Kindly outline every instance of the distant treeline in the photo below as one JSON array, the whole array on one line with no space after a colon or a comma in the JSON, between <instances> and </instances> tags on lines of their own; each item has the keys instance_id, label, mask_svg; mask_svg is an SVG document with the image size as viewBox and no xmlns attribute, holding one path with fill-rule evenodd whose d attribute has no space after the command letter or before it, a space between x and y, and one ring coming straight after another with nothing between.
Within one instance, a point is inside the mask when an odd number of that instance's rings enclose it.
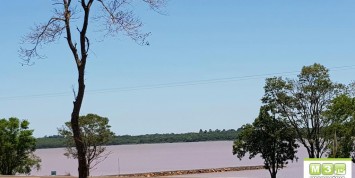
<instances>
[{"instance_id":1,"label":"distant treeline","mask_svg":"<svg viewBox=\"0 0 355 178\"><path fill-rule=\"evenodd\" d=\"M228 130L222 129L224 130L202 130L201 128L199 132L194 132L178 134L171 133L167 134L150 134L134 136L128 135L117 136L107 145L114 145L137 144L160 143L190 142L209 141L235 140L240 129L236 130L232 129ZM56 135L51 136L46 136L42 138L37 138L37 148L54 148L65 147L64 140L62 136Z\"/></svg>"}]
</instances>

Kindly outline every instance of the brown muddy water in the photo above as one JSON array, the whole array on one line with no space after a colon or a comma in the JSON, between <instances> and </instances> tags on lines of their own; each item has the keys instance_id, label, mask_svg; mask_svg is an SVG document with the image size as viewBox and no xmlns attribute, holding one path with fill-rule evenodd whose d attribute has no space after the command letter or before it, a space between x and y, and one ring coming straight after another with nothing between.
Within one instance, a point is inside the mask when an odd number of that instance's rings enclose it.
<instances>
[{"instance_id":1,"label":"brown muddy water","mask_svg":"<svg viewBox=\"0 0 355 178\"><path fill-rule=\"evenodd\" d=\"M233 141L215 141L213 142L174 143L158 144L124 145L114 146L108 146L107 150L111 152L108 158L91 170L91 176L111 175L163 171L200 169L229 167L263 165L263 160L258 156L253 159L249 160L247 156L240 161L237 157L232 154ZM41 166L41 170L37 171L32 171L30 175L40 175L44 176L49 175L55 170L57 175L77 175L77 161L64 156L64 148L57 148L55 149L38 149L35 154L39 156L42 160ZM245 171L217 173L190 175L184 177L247 177L254 178L269 177L268 171L264 170L255 170L253 171ZM296 178L301 178L303 173L303 160L307 155L306 151L301 148L298 152L299 162L289 163L288 167L278 173L279 177Z\"/></svg>"}]
</instances>

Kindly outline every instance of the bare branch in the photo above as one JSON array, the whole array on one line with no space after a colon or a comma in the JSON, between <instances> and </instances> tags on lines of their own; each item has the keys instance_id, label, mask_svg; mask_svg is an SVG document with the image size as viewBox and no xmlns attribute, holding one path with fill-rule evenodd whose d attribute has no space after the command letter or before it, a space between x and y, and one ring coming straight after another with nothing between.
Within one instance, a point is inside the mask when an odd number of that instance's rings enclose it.
<instances>
[{"instance_id":1,"label":"bare branch","mask_svg":"<svg viewBox=\"0 0 355 178\"><path fill-rule=\"evenodd\" d=\"M105 152L103 151L106 151L105 147L101 147L100 149L101 149L99 153L96 156L94 164L90 164L90 169L92 169L102 162L107 159L110 154L112 154L112 152L111 151L104 153L106 154L101 154ZM92 161L91 163L93 163Z\"/></svg>"},{"instance_id":2,"label":"bare branch","mask_svg":"<svg viewBox=\"0 0 355 178\"><path fill-rule=\"evenodd\" d=\"M77 95L73 84L72 86L72 90L74 98L74 101L77 97Z\"/></svg>"},{"instance_id":3,"label":"bare branch","mask_svg":"<svg viewBox=\"0 0 355 178\"><path fill-rule=\"evenodd\" d=\"M166 5L166 1L164 0L142 0L145 2L149 5L151 9L161 14L165 14L162 12L161 13L161 8L165 6Z\"/></svg>"},{"instance_id":4,"label":"bare branch","mask_svg":"<svg viewBox=\"0 0 355 178\"><path fill-rule=\"evenodd\" d=\"M54 0L53 5L59 5L63 8L54 8L53 15L48 21L47 23L36 25L31 29L31 32L22 38L21 42L23 45L27 44L31 47L24 46L20 47L19 51L19 55L24 61L21 65L32 65L34 62L31 63L31 59L36 58L43 58L46 57L38 53L38 49L47 44L57 41L61 36L64 30L66 30L66 18L67 16L66 10L73 13L69 17L71 18L74 13L75 15L76 10L69 10L69 7L71 0L60 0Z\"/></svg>"},{"instance_id":5,"label":"bare branch","mask_svg":"<svg viewBox=\"0 0 355 178\"><path fill-rule=\"evenodd\" d=\"M136 17L134 16L133 11L127 10L122 10L124 5L129 4L129 0L113 0L106 4L103 0L97 0L101 3L104 13L100 16L97 17L103 19L104 24L106 33L106 35L115 35L121 31L136 42L141 45L149 45L146 39L151 33L142 33L139 28L143 26L141 21ZM150 0L152 1L147 0L151 6L155 5L158 7L155 0Z\"/></svg>"},{"instance_id":6,"label":"bare branch","mask_svg":"<svg viewBox=\"0 0 355 178\"><path fill-rule=\"evenodd\" d=\"M27 36L23 37L22 42L23 44L28 43L32 45L33 45L33 47L28 49L26 48L21 47L19 52L22 59L24 60L25 64L29 64L31 59L35 57L39 58L43 58L45 56L39 55L38 51L38 48L42 46L42 44L46 44L51 43L55 41L60 37L62 33L65 28L63 24L64 19L61 17L52 17L47 23L38 25L35 26L31 33L30 32Z\"/></svg>"},{"instance_id":7,"label":"bare branch","mask_svg":"<svg viewBox=\"0 0 355 178\"><path fill-rule=\"evenodd\" d=\"M83 56L87 56L89 49L89 41L86 34L90 8L94 2L94 0L80 0L78 1L84 11L84 19L82 28L80 31L80 57L79 55L77 47L72 38L70 23L70 20L74 19L73 15L77 12L76 8L71 8L72 0L54 0L53 4L59 7L54 9L53 16L47 23L37 25L30 31L33 31L21 39L23 44L30 44L30 47L20 47L19 54L23 61L22 65L32 65L31 60L33 58L42 58L46 57L38 53L38 51L43 45L54 42L60 38L64 30L66 31L66 39L74 57L77 66L80 66L82 62ZM113 36L121 32L132 39L137 43L141 45L150 45L145 39L151 34L142 32L140 29L143 25L139 18L134 15L133 11L124 5L129 5L133 0L97 0L101 6L103 13L98 15L98 19L102 20L104 29L106 32L105 36ZM142 0L142 2L146 3L150 8L159 13L159 11L165 4L166 0Z\"/></svg>"},{"instance_id":8,"label":"bare branch","mask_svg":"<svg viewBox=\"0 0 355 178\"><path fill-rule=\"evenodd\" d=\"M86 49L85 53L89 53L88 52L90 48L90 43L89 38L85 36L86 44Z\"/></svg>"},{"instance_id":9,"label":"bare branch","mask_svg":"<svg viewBox=\"0 0 355 178\"><path fill-rule=\"evenodd\" d=\"M94 0L89 0L86 5L85 0L82 0L81 3L82 7L84 11L84 14L82 28L80 31L80 43L81 59L81 64L82 62L85 66L87 56L88 54L87 55L88 50L88 46L86 46L86 42L89 40L86 40L87 38L86 34L87 32L89 21L90 8Z\"/></svg>"},{"instance_id":10,"label":"bare branch","mask_svg":"<svg viewBox=\"0 0 355 178\"><path fill-rule=\"evenodd\" d=\"M81 64L81 62L79 56L77 52L76 43L75 45L73 44L71 31L70 24L70 20L72 16L71 11L69 8L71 1L72 0L63 0L64 6L64 10L65 26L67 37L66 35L67 42L69 47L72 52L75 61L77 66L80 66Z\"/></svg>"}]
</instances>

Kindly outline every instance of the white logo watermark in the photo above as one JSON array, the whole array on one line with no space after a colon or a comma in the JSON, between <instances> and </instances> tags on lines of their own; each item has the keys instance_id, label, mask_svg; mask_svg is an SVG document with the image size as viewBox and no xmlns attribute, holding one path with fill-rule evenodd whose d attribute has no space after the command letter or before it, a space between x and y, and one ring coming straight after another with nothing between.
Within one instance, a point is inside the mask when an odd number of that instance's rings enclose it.
<instances>
[{"instance_id":1,"label":"white logo watermark","mask_svg":"<svg viewBox=\"0 0 355 178\"><path fill-rule=\"evenodd\" d=\"M305 158L304 161L304 178L352 178L352 163L350 158Z\"/></svg>"}]
</instances>

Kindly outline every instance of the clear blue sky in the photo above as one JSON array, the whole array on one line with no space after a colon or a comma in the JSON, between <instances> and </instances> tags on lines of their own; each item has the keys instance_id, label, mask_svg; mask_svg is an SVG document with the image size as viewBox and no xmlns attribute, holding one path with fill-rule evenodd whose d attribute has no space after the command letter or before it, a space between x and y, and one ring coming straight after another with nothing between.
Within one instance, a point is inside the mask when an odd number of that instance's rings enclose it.
<instances>
[{"instance_id":1,"label":"clear blue sky","mask_svg":"<svg viewBox=\"0 0 355 178\"><path fill-rule=\"evenodd\" d=\"M122 35L106 40L97 31L99 26L91 24L89 36L92 44L86 72L86 91L98 90L102 92L86 92L81 114L94 113L108 117L113 131L118 134L175 133L197 131L201 129L237 129L243 124L252 122L258 113L265 78L271 76L265 74L298 71L305 65L320 63L331 69L342 66L354 66L346 69L331 70L331 78L335 81L348 84L355 79L355 1L345 0L226 0L169 0L166 9L167 15L160 15L144 7L137 8L137 13L145 24L143 30L153 33L149 38L151 46L139 46ZM20 65L21 60L18 55L21 37L30 31L30 27L37 23L46 22L52 11L52 1L34 0L29 1L14 0L1 2L0 11L1 32L0 37L0 72L0 118L16 117L29 120L36 136L40 136L57 134L57 128L70 119L73 97L71 92L72 86L76 86L76 71L72 57L63 37L58 42L42 48L41 53L47 55L46 59L34 60L35 65L29 67ZM196 82L186 86L164 85L160 88L161 84L229 78L231 77L243 77L238 79L200 84ZM242 78L250 75L262 75L254 78ZM149 90L137 86L152 86ZM297 73L293 73L287 77L295 77Z\"/></svg>"}]
</instances>

